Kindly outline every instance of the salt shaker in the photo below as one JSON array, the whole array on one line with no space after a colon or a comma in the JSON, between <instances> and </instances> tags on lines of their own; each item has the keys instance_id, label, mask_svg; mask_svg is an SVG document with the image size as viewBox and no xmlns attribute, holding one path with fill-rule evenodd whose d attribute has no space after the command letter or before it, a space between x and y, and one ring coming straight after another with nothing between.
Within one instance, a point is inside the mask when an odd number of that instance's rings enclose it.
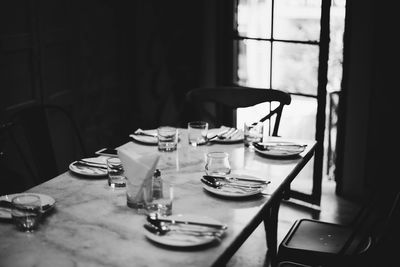
<instances>
[{"instance_id":1,"label":"salt shaker","mask_svg":"<svg viewBox=\"0 0 400 267\"><path fill-rule=\"evenodd\" d=\"M162 182L161 173L159 169L157 169L154 171L153 178L153 184L152 188L153 190L153 194L152 194L154 199L157 199L162 198Z\"/></svg>"}]
</instances>

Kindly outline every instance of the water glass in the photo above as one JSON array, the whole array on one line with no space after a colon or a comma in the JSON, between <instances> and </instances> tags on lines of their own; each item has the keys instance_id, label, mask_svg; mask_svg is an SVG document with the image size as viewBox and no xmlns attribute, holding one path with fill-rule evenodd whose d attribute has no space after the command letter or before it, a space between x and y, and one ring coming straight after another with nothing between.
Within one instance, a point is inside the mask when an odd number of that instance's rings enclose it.
<instances>
[{"instance_id":1,"label":"water glass","mask_svg":"<svg viewBox=\"0 0 400 267\"><path fill-rule=\"evenodd\" d=\"M11 212L12 218L16 226L21 230L25 232L32 232L37 229L41 218L42 211L41 200L39 196L31 194L24 194L13 197L11 201L12 203L12 207Z\"/></svg>"},{"instance_id":2,"label":"water glass","mask_svg":"<svg viewBox=\"0 0 400 267\"><path fill-rule=\"evenodd\" d=\"M111 188L118 188L125 187L126 185L126 179L122 163L120 159L116 157L112 157L107 159L107 163L108 179L108 183Z\"/></svg>"},{"instance_id":3,"label":"water glass","mask_svg":"<svg viewBox=\"0 0 400 267\"><path fill-rule=\"evenodd\" d=\"M178 137L178 129L174 127L166 126L162 126L157 129L158 145L158 150L167 152L176 150L177 149Z\"/></svg>"},{"instance_id":4,"label":"water glass","mask_svg":"<svg viewBox=\"0 0 400 267\"><path fill-rule=\"evenodd\" d=\"M212 175L223 176L229 174L231 171L231 167L229 161L229 154L225 152L211 152L207 154L207 158L205 168L207 175Z\"/></svg>"},{"instance_id":5,"label":"water glass","mask_svg":"<svg viewBox=\"0 0 400 267\"><path fill-rule=\"evenodd\" d=\"M159 181L155 184L153 184L152 190L144 190L144 198L146 205L146 209L148 214L153 213L163 216L167 216L172 214L172 207L174 195L173 190L173 185L159 178Z\"/></svg>"},{"instance_id":6,"label":"water glass","mask_svg":"<svg viewBox=\"0 0 400 267\"><path fill-rule=\"evenodd\" d=\"M261 142L263 137L263 128L264 128L262 123L252 124L254 123L246 123L248 122L244 123L244 145L247 147L253 147L253 143Z\"/></svg>"},{"instance_id":7,"label":"water glass","mask_svg":"<svg viewBox=\"0 0 400 267\"><path fill-rule=\"evenodd\" d=\"M188 140L190 145L195 146L201 145L206 143L207 142L208 124L207 122L201 121L196 121L192 122L188 122Z\"/></svg>"}]
</instances>

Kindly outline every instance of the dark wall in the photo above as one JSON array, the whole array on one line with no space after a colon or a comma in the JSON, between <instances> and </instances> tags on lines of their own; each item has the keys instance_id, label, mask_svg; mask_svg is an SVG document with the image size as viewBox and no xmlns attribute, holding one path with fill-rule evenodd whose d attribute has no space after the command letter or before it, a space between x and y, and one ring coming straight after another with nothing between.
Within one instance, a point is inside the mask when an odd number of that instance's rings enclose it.
<instances>
[{"instance_id":1,"label":"dark wall","mask_svg":"<svg viewBox=\"0 0 400 267\"><path fill-rule=\"evenodd\" d=\"M184 102L185 92L194 87L208 85L215 83L215 65L216 3L212 1L163 1L159 0L147 1L115 1L93 0L78 1L60 0L17 0L0 2L0 119L2 123L11 115L26 106L42 103L61 105L72 113L81 131L86 149L91 157L99 148L110 146L118 146L129 140L129 134L139 128L147 129L163 125L183 126L190 115L185 108ZM56 157L65 157L64 162L59 163L59 173L66 171L71 159L66 157L67 151L73 145L64 144ZM2 148L7 144L6 155L19 154L9 146L11 141L0 136ZM60 133L53 124L50 130L58 143L62 143ZM11 164L7 162L2 165L20 168L21 164ZM26 187L31 187L34 183L25 181ZM14 170L7 176L16 176ZM14 157L14 162L19 162L18 157ZM20 174L26 178L26 172Z\"/></svg>"},{"instance_id":2,"label":"dark wall","mask_svg":"<svg viewBox=\"0 0 400 267\"><path fill-rule=\"evenodd\" d=\"M23 105L42 102L59 104L70 107L79 123L89 151L94 151L103 146L118 145L126 141L129 134L137 128L153 128L162 124L180 125L184 96L190 88L204 84L204 38L207 33L204 28L207 17L205 1L99 1L94 0L82 1L18 1L1 2L0 12L2 16L0 36L1 64L0 68L1 106L2 115L9 113Z\"/></svg>"}]
</instances>

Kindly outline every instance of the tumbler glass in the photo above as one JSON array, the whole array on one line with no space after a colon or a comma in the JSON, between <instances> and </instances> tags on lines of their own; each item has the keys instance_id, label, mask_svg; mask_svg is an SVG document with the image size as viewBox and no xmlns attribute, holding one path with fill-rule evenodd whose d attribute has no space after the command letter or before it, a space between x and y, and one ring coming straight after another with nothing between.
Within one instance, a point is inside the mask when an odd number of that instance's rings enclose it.
<instances>
[{"instance_id":1,"label":"tumbler glass","mask_svg":"<svg viewBox=\"0 0 400 267\"><path fill-rule=\"evenodd\" d=\"M229 174L231 171L231 167L229 161L229 154L225 152L211 152L207 154L207 159L205 167L205 172L206 170L207 175L214 175L221 176Z\"/></svg>"}]
</instances>

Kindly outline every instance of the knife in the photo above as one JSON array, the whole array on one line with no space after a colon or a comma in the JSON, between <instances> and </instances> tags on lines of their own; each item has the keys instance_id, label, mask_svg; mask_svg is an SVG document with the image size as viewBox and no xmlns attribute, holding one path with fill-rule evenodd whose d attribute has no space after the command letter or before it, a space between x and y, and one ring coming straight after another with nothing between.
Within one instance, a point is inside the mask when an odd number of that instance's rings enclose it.
<instances>
[{"instance_id":1,"label":"knife","mask_svg":"<svg viewBox=\"0 0 400 267\"><path fill-rule=\"evenodd\" d=\"M229 179L241 181L255 182L263 184L268 184L272 181L266 181L258 179L255 179L243 177L223 176L209 175L205 175L202 177L207 178L216 178L218 179L229 180Z\"/></svg>"},{"instance_id":2,"label":"knife","mask_svg":"<svg viewBox=\"0 0 400 267\"><path fill-rule=\"evenodd\" d=\"M227 229L227 225L225 224L219 224L207 223L191 221L187 221L176 219L171 219L163 217L161 218L156 214L149 214L147 217L147 221L151 223L153 223L157 225L160 222L167 222L173 224L186 224L203 226L215 228L223 230Z\"/></svg>"}]
</instances>

